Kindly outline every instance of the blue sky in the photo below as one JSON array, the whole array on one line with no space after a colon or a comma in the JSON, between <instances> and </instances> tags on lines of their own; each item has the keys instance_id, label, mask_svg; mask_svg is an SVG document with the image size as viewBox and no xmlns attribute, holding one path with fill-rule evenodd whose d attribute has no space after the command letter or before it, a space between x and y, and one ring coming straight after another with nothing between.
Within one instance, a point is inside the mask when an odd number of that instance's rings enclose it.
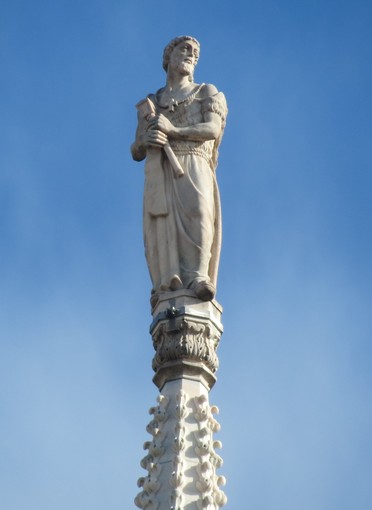
<instances>
[{"instance_id":1,"label":"blue sky","mask_svg":"<svg viewBox=\"0 0 372 510\"><path fill-rule=\"evenodd\" d=\"M218 175L222 200L224 237L217 298L224 308L219 377L210 399L220 407L221 440L229 508L253 508L257 510L344 510L372 507L371 310L372 257L371 30L372 6L366 1L209 1L198 2L88 1L5 0L1 3L0 160L0 335L0 497L3 510L117 509L134 508L137 478L145 473L140 466L149 418L146 410L155 403L157 391L152 383L149 292L150 282L143 254L142 217L143 163L132 162L129 151L136 124L135 102L165 84L161 61L163 46L176 35L191 34L201 41L201 55L195 77L198 82L212 82L225 93L229 107L228 123L221 148Z\"/></svg>"}]
</instances>

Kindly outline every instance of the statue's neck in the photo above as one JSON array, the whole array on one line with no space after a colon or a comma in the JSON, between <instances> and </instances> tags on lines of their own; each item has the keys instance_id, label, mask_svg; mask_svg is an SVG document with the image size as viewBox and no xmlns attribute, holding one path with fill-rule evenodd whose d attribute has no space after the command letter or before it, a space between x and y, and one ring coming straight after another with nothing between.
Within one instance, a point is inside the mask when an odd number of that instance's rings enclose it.
<instances>
[{"instance_id":1,"label":"statue's neck","mask_svg":"<svg viewBox=\"0 0 372 510\"><path fill-rule=\"evenodd\" d=\"M192 85L192 84L189 80L189 76L177 76L173 77L168 75L167 78L165 90L170 94L174 93L174 94L179 92L180 91L189 89Z\"/></svg>"},{"instance_id":2,"label":"statue's neck","mask_svg":"<svg viewBox=\"0 0 372 510\"><path fill-rule=\"evenodd\" d=\"M177 94L177 92L184 90L190 90L192 87L192 83L190 80L190 74L186 74L178 69L174 67L168 67L166 85L165 90L171 94Z\"/></svg>"},{"instance_id":3,"label":"statue's neck","mask_svg":"<svg viewBox=\"0 0 372 510\"><path fill-rule=\"evenodd\" d=\"M164 108L167 107L173 112L174 107L183 102L187 99L195 88L196 84L189 80L190 75L181 73L174 69L168 69L167 78L165 87L159 90L156 95L157 100L160 106Z\"/></svg>"}]
</instances>

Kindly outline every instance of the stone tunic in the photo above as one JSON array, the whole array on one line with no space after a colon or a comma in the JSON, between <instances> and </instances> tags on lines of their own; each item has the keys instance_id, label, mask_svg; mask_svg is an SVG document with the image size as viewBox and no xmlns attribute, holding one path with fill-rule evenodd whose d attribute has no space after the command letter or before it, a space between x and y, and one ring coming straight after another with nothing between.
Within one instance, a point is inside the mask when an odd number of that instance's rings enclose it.
<instances>
[{"instance_id":1,"label":"stone tunic","mask_svg":"<svg viewBox=\"0 0 372 510\"><path fill-rule=\"evenodd\" d=\"M203 83L192 94L172 108L162 108L154 94L148 96L155 105L156 113L161 113L171 121L174 126L183 127L204 122L204 112L214 112L222 118L221 132L216 140L201 141L168 140L184 172L183 176L177 178L164 151L156 148L148 148L145 169L144 214L143 218L145 253L153 287L153 293L181 288L189 288L202 281L209 281L216 286L221 240L221 214L219 193L215 176L219 143L222 137L227 111L225 96L220 92L213 96L201 99L197 97Z\"/></svg>"}]
</instances>

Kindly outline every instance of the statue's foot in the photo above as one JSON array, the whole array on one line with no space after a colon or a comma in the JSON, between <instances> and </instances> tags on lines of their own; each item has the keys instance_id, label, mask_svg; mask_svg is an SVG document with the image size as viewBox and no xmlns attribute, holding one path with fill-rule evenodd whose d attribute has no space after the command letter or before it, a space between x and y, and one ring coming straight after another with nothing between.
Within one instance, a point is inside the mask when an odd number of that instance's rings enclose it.
<instances>
[{"instance_id":1,"label":"statue's foot","mask_svg":"<svg viewBox=\"0 0 372 510\"><path fill-rule=\"evenodd\" d=\"M171 279L170 281L169 288L173 291L175 291L181 289L183 286L183 284L179 276L178 275L174 275Z\"/></svg>"},{"instance_id":2,"label":"statue's foot","mask_svg":"<svg viewBox=\"0 0 372 510\"><path fill-rule=\"evenodd\" d=\"M214 299L216 293L216 289L214 285L208 280L205 280L201 281L196 281L191 287L195 294L200 300L205 301L210 301Z\"/></svg>"},{"instance_id":3,"label":"statue's foot","mask_svg":"<svg viewBox=\"0 0 372 510\"><path fill-rule=\"evenodd\" d=\"M183 284L180 278L177 274L176 274L171 277L167 283L161 283L159 286L157 291L153 288L153 293L158 291L159 292L166 292L175 291L180 289L183 288Z\"/></svg>"},{"instance_id":4,"label":"statue's foot","mask_svg":"<svg viewBox=\"0 0 372 510\"><path fill-rule=\"evenodd\" d=\"M156 289L152 289L151 293L150 302L150 303L153 309L155 307L159 299L161 294L165 292L175 291L180 289L183 288L183 284L179 276L175 275L170 279L169 284L162 284Z\"/></svg>"}]
</instances>

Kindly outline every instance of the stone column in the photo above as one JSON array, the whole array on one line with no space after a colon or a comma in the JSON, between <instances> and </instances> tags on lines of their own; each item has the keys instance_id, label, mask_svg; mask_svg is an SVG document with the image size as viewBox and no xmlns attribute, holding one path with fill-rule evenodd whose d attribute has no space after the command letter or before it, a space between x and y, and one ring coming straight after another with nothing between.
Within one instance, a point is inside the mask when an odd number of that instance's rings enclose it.
<instances>
[{"instance_id":1,"label":"stone column","mask_svg":"<svg viewBox=\"0 0 372 510\"><path fill-rule=\"evenodd\" d=\"M150 440L144 443L144 448L147 452L140 464L148 473L137 481L141 491L135 499L136 506L144 510L217 510L226 503L227 499L221 488L225 483L224 477L217 474L217 470L222 464L222 459L215 451L223 446L213 436L221 427L214 417L218 412L218 407L209 405L209 392L216 381L215 373L218 367L218 360L216 352L222 332L221 316L222 310L217 301L205 302L195 298L194 292L183 290L163 294L153 311L153 321L150 328L155 352L153 360L153 367L155 374L153 380L160 392L155 406L149 409L151 420L147 427L147 431L151 436Z\"/></svg>"}]
</instances>

